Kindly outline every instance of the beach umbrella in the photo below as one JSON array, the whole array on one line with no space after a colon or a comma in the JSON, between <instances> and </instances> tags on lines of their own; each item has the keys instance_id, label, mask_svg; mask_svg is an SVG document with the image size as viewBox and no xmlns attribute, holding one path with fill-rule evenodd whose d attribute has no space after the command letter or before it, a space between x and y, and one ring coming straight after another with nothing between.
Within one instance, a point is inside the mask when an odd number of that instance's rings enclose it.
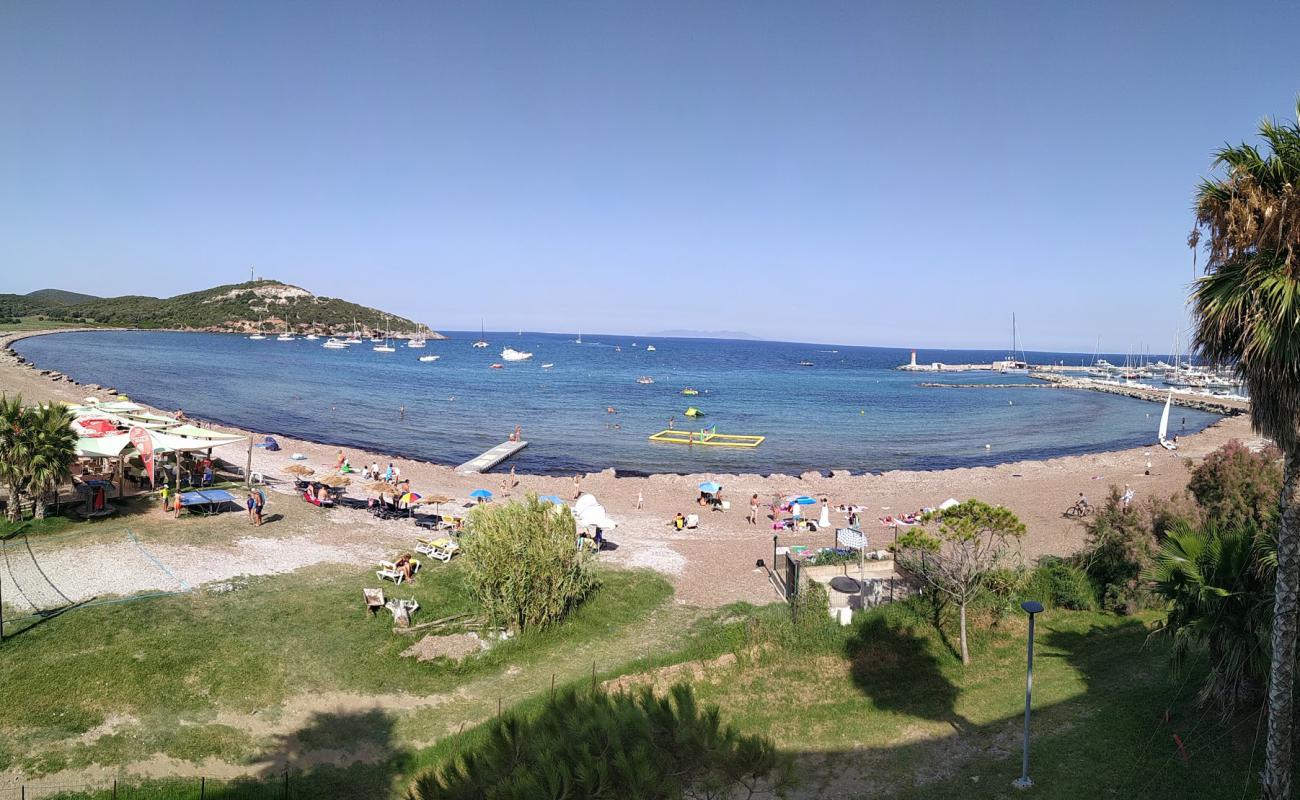
<instances>
[{"instance_id":1,"label":"beach umbrella","mask_svg":"<svg viewBox=\"0 0 1300 800\"><path fill-rule=\"evenodd\" d=\"M787 499L787 502L793 505L811 505L817 502L815 499L807 496L792 496Z\"/></svg>"},{"instance_id":2,"label":"beach umbrella","mask_svg":"<svg viewBox=\"0 0 1300 800\"><path fill-rule=\"evenodd\" d=\"M332 475L324 478L319 482L332 488L341 488L350 485L351 481L348 477L340 475Z\"/></svg>"},{"instance_id":3,"label":"beach umbrella","mask_svg":"<svg viewBox=\"0 0 1300 800\"><path fill-rule=\"evenodd\" d=\"M701 491L710 494L714 494L721 490L722 486L716 482L710 481L699 483L698 487Z\"/></svg>"},{"instance_id":4,"label":"beach umbrella","mask_svg":"<svg viewBox=\"0 0 1300 800\"><path fill-rule=\"evenodd\" d=\"M368 492L384 494L396 493L396 487L385 482L379 481L381 482L373 482L367 485L364 489Z\"/></svg>"},{"instance_id":5,"label":"beach umbrella","mask_svg":"<svg viewBox=\"0 0 1300 800\"><path fill-rule=\"evenodd\" d=\"M544 496L539 496L538 500L544 503L549 503L553 505L560 506L564 505L564 500L558 496L552 495L546 495Z\"/></svg>"},{"instance_id":6,"label":"beach umbrella","mask_svg":"<svg viewBox=\"0 0 1300 800\"><path fill-rule=\"evenodd\" d=\"M302 476L314 474L314 470L310 467L300 464L294 464L285 468L285 472Z\"/></svg>"},{"instance_id":7,"label":"beach umbrella","mask_svg":"<svg viewBox=\"0 0 1300 800\"><path fill-rule=\"evenodd\" d=\"M476 489L469 494L470 498L475 499L485 499L490 500L494 494L490 491L485 489Z\"/></svg>"},{"instance_id":8,"label":"beach umbrella","mask_svg":"<svg viewBox=\"0 0 1300 800\"><path fill-rule=\"evenodd\" d=\"M425 504L431 504L438 505L449 502L453 499L442 495L430 495L421 497L421 502Z\"/></svg>"}]
</instances>

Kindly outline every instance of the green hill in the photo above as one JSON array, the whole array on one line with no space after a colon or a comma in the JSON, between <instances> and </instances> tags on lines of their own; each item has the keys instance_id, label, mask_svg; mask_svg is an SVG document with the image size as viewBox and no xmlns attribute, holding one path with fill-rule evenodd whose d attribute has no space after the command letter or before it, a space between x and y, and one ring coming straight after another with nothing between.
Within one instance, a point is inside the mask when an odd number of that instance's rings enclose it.
<instances>
[{"instance_id":1,"label":"green hill","mask_svg":"<svg viewBox=\"0 0 1300 800\"><path fill-rule=\"evenodd\" d=\"M43 289L28 293L25 297L46 305L72 305L102 299L97 296L57 289Z\"/></svg>"},{"instance_id":2,"label":"green hill","mask_svg":"<svg viewBox=\"0 0 1300 800\"><path fill-rule=\"evenodd\" d=\"M397 337L415 333L422 327L412 320L339 299L317 296L304 289L272 280L260 280L239 284L225 285L168 298L133 296L101 298L58 290L42 290L26 295L0 294L0 317L40 316L53 321L81 321L118 327L163 328L228 332L245 332L256 330L327 334L351 332L354 325L364 330L383 331L386 325ZM429 333L429 338L442 338L439 334Z\"/></svg>"}]
</instances>

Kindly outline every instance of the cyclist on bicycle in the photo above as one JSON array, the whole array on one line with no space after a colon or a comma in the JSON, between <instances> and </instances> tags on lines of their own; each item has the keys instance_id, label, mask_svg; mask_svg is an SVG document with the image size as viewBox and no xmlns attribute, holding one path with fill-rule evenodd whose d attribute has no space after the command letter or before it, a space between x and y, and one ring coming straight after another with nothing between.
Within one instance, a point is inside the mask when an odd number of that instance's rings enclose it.
<instances>
[{"instance_id":1,"label":"cyclist on bicycle","mask_svg":"<svg viewBox=\"0 0 1300 800\"><path fill-rule=\"evenodd\" d=\"M1085 514L1091 510L1090 504L1083 492L1079 492L1079 498L1074 506L1082 513Z\"/></svg>"}]
</instances>

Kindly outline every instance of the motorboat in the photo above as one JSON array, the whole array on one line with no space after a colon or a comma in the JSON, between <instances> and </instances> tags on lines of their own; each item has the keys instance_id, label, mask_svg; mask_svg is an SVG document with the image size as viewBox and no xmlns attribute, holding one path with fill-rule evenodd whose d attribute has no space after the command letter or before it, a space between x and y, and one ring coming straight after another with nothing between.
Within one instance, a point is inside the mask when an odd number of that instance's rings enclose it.
<instances>
[{"instance_id":1,"label":"motorboat","mask_svg":"<svg viewBox=\"0 0 1300 800\"><path fill-rule=\"evenodd\" d=\"M348 344L341 340L332 337L326 341L321 346L328 349L345 349L349 347Z\"/></svg>"},{"instance_id":2,"label":"motorboat","mask_svg":"<svg viewBox=\"0 0 1300 800\"><path fill-rule=\"evenodd\" d=\"M503 365L499 363L495 363L490 366L491 369L502 369Z\"/></svg>"},{"instance_id":3,"label":"motorboat","mask_svg":"<svg viewBox=\"0 0 1300 800\"><path fill-rule=\"evenodd\" d=\"M647 352L651 352L656 351L656 347L655 346L651 344L652 345L647 345L647 347L645 348Z\"/></svg>"},{"instance_id":4,"label":"motorboat","mask_svg":"<svg viewBox=\"0 0 1300 800\"><path fill-rule=\"evenodd\" d=\"M545 363L541 365L542 370L543 369L549 369L553 367L555 365L552 363Z\"/></svg>"},{"instance_id":5,"label":"motorboat","mask_svg":"<svg viewBox=\"0 0 1300 800\"><path fill-rule=\"evenodd\" d=\"M312 341L316 341L320 338L316 333L310 333L305 336L306 340Z\"/></svg>"},{"instance_id":6,"label":"motorboat","mask_svg":"<svg viewBox=\"0 0 1300 800\"><path fill-rule=\"evenodd\" d=\"M530 352L519 351L509 347L505 347L501 353L501 357L504 361L513 362L523 361L532 358L534 354Z\"/></svg>"},{"instance_id":7,"label":"motorboat","mask_svg":"<svg viewBox=\"0 0 1300 800\"><path fill-rule=\"evenodd\" d=\"M417 359L421 362L432 362L436 361L440 359L440 355L422 355Z\"/></svg>"},{"instance_id":8,"label":"motorboat","mask_svg":"<svg viewBox=\"0 0 1300 800\"><path fill-rule=\"evenodd\" d=\"M636 383L644 385L649 385L654 383L653 377L647 376L640 376L636 379Z\"/></svg>"},{"instance_id":9,"label":"motorboat","mask_svg":"<svg viewBox=\"0 0 1300 800\"><path fill-rule=\"evenodd\" d=\"M801 360L799 363L800 366L806 367L810 367L814 366L814 362L807 360Z\"/></svg>"},{"instance_id":10,"label":"motorboat","mask_svg":"<svg viewBox=\"0 0 1300 800\"><path fill-rule=\"evenodd\" d=\"M247 338L251 340L264 340L268 337L259 333L255 333L247 337Z\"/></svg>"}]
</instances>

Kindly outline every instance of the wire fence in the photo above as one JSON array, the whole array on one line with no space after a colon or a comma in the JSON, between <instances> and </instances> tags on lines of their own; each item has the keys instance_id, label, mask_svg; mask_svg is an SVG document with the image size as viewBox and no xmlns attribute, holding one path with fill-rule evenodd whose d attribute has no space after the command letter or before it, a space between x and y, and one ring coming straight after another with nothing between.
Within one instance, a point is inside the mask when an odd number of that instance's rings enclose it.
<instances>
[{"instance_id":1,"label":"wire fence","mask_svg":"<svg viewBox=\"0 0 1300 800\"><path fill-rule=\"evenodd\" d=\"M35 781L12 785L0 785L0 800L286 800L296 798L318 797L321 789L319 782L313 782L309 789L290 772L272 777L225 780L204 777L167 779L135 783L115 780L107 783L93 784L60 783Z\"/></svg>"}]
</instances>

